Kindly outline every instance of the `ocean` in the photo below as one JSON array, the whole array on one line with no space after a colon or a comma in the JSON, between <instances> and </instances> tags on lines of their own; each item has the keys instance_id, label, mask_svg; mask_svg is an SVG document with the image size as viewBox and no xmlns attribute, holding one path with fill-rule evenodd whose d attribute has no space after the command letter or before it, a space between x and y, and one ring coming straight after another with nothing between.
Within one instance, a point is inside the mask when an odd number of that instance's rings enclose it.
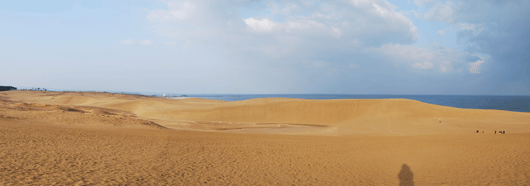
<instances>
[{"instance_id":1,"label":"ocean","mask_svg":"<svg viewBox=\"0 0 530 186\"><path fill-rule=\"evenodd\" d=\"M259 98L288 98L311 99L319 100L338 99L394 99L399 98L410 99L432 104L459 108L482 109L501 110L521 112L530 112L530 96L500 96L478 95L361 95L339 94L186 94L187 97L210 99L229 101L238 101ZM181 98L182 95L168 95L169 98Z\"/></svg>"}]
</instances>

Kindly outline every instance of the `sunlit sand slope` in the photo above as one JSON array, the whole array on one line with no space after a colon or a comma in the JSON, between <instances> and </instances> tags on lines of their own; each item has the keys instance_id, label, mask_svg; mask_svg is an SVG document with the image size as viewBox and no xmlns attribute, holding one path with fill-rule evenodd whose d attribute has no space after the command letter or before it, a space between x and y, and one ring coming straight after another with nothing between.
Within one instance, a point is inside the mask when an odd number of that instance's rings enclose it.
<instances>
[{"instance_id":1,"label":"sunlit sand slope","mask_svg":"<svg viewBox=\"0 0 530 186\"><path fill-rule=\"evenodd\" d=\"M303 124L314 124L330 126L332 130L324 130L327 132L341 134L366 134L383 133L404 135L411 134L457 133L468 133L477 130L485 130L492 133L496 130L508 130L512 132L530 132L530 114L503 111L460 109L428 104L412 100L400 99L378 100L309 100L287 99L259 99L237 102L225 103L222 108L210 108L183 112L181 118L206 121L280 123Z\"/></svg>"},{"instance_id":2,"label":"sunlit sand slope","mask_svg":"<svg viewBox=\"0 0 530 186\"><path fill-rule=\"evenodd\" d=\"M10 91L5 96L12 100L30 103L50 104L68 106L86 106L118 110L133 113L137 118L154 122L168 128L188 130L238 132L257 132L325 135L374 134L409 135L427 134L472 133L477 130L484 131L489 134L501 130L513 133L530 133L530 113L523 113L493 110L463 109L434 105L413 100L401 99L349 100L313 100L274 98L255 99L233 102L199 99L182 99L176 100L161 98L118 94L69 92L71 93L52 92Z\"/></svg>"},{"instance_id":3,"label":"sunlit sand slope","mask_svg":"<svg viewBox=\"0 0 530 186\"><path fill-rule=\"evenodd\" d=\"M153 97L103 93L10 91L0 93L0 185L400 185L530 185L530 139L529 114L504 111L461 109L432 105L411 100L398 99L386 100L311 100L289 99L258 99L236 102L196 99L173 100ZM503 130L507 133L494 135L494 130Z\"/></svg>"},{"instance_id":4,"label":"sunlit sand slope","mask_svg":"<svg viewBox=\"0 0 530 186\"><path fill-rule=\"evenodd\" d=\"M395 185L412 182L417 185L530 185L530 134L485 135L477 134L421 135L405 136L356 135L348 136L309 136L262 134L240 134L208 132L177 131L173 130L90 127L72 127L23 124L0 118L0 185L183 185Z\"/></svg>"}]
</instances>

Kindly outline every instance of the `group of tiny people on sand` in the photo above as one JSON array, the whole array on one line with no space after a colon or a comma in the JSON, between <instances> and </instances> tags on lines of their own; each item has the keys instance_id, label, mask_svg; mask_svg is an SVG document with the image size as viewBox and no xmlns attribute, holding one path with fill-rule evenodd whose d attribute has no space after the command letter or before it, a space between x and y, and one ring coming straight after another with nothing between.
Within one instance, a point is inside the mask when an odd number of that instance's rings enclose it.
<instances>
[{"instance_id":1,"label":"group of tiny people on sand","mask_svg":"<svg viewBox=\"0 0 530 186\"><path fill-rule=\"evenodd\" d=\"M498 131L498 134L505 134L505 131ZM476 133L479 133L479 130L476 130ZM441 119L439 119L439 123L441 123ZM497 134L497 131L495 131L495 134ZM484 130L481 132L484 133Z\"/></svg>"},{"instance_id":2,"label":"group of tiny people on sand","mask_svg":"<svg viewBox=\"0 0 530 186\"><path fill-rule=\"evenodd\" d=\"M505 134L505 131L499 131L498 133L501 134ZM479 133L479 130L476 130L476 133ZM495 130L495 134L497 134L497 130L496 132ZM484 131L481 132L484 133Z\"/></svg>"}]
</instances>

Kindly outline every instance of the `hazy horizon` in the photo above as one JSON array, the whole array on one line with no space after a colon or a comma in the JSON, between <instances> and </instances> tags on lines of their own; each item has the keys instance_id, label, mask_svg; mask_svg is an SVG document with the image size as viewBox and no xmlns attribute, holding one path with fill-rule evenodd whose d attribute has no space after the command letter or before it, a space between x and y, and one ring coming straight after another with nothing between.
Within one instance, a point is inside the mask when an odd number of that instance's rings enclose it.
<instances>
[{"instance_id":1,"label":"hazy horizon","mask_svg":"<svg viewBox=\"0 0 530 186\"><path fill-rule=\"evenodd\" d=\"M530 96L530 95L506 95L484 94L357 94L353 93L349 94L345 93L249 93L245 94L231 93L193 93L171 92L161 92L139 91L131 91L109 90L100 90L78 89L51 89L43 87L15 87L19 90L30 90L33 88L44 88L48 91L61 92L61 91L82 92L101 92L116 93L131 94L154 95L158 96L164 94L168 96L196 95L204 95L208 96L217 95L357 95L361 96L365 95L370 96L383 96L387 95L396 96L457 96Z\"/></svg>"},{"instance_id":2,"label":"hazy horizon","mask_svg":"<svg viewBox=\"0 0 530 186\"><path fill-rule=\"evenodd\" d=\"M530 12L530 1L502 1L482 0L466 2L462 1L423 0L323 1L303 0L286 2L282 1L189 1L172 0L65 1L43 2L26 0L0 2L0 23L4 29L0 30L0 64L4 70L0 75L0 85L24 88L38 87L54 90L126 92L147 92L173 94L320 94L393 95L530 95Z\"/></svg>"}]
</instances>

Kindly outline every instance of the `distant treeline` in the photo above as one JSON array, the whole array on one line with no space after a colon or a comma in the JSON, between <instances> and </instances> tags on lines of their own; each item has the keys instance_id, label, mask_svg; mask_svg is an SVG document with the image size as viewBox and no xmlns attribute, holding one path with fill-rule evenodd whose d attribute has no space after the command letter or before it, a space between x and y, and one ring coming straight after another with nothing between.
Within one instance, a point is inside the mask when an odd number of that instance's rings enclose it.
<instances>
[{"instance_id":1,"label":"distant treeline","mask_svg":"<svg viewBox=\"0 0 530 186\"><path fill-rule=\"evenodd\" d=\"M48 91L47 89L43 88L39 88L23 89L17 89L16 87L10 86L0 86L0 91L18 90L24 90L39 91Z\"/></svg>"},{"instance_id":2,"label":"distant treeline","mask_svg":"<svg viewBox=\"0 0 530 186\"><path fill-rule=\"evenodd\" d=\"M33 88L29 89L21 89L19 90L23 90L38 91L49 91L47 89L43 88Z\"/></svg>"},{"instance_id":3,"label":"distant treeline","mask_svg":"<svg viewBox=\"0 0 530 186\"><path fill-rule=\"evenodd\" d=\"M17 88L12 86L0 86L0 91L6 91L13 90L17 90Z\"/></svg>"},{"instance_id":4,"label":"distant treeline","mask_svg":"<svg viewBox=\"0 0 530 186\"><path fill-rule=\"evenodd\" d=\"M91 93L95 93L114 94L122 94L138 96L143 97L159 97L156 95L145 95L137 93L129 93L125 92L117 93L110 93L106 91L102 92L90 91L53 91L56 92L63 92L67 93L72 92L78 92L82 93L84 92ZM39 88L21 89L17 89L16 87L10 86L0 86L0 91L18 90L33 91L49 91L48 89L44 88ZM179 97L188 97L185 95L181 95L183 96L176 96Z\"/></svg>"}]
</instances>

